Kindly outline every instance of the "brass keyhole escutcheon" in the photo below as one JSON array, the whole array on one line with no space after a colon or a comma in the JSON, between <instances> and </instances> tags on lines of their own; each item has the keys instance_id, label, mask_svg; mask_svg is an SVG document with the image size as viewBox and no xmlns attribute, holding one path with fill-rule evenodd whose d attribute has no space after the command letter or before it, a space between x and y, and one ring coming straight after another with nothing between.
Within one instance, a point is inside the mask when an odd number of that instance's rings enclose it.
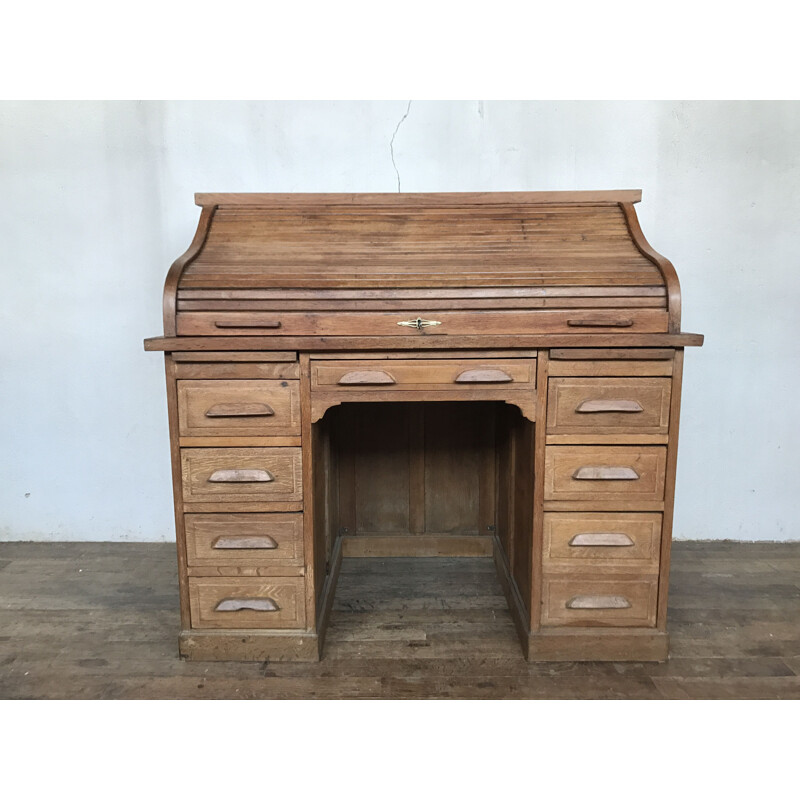
<instances>
[{"instance_id":1,"label":"brass keyhole escutcheon","mask_svg":"<svg viewBox=\"0 0 800 800\"><path fill-rule=\"evenodd\" d=\"M441 321L429 320L419 317L415 319L397 322L397 324L401 326L412 327L420 330L425 327L433 326L437 326L441 324Z\"/></svg>"}]
</instances>

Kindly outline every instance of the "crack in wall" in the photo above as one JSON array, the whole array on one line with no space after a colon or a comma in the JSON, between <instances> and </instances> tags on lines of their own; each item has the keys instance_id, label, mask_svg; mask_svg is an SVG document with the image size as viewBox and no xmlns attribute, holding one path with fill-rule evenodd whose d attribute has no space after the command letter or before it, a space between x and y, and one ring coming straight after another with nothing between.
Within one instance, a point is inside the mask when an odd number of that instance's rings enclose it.
<instances>
[{"instance_id":1,"label":"crack in wall","mask_svg":"<svg viewBox=\"0 0 800 800\"><path fill-rule=\"evenodd\" d=\"M394 144L395 138L402 124L408 116L411 108L412 101L409 99L407 106L406 111L398 122L390 141L390 153L392 164L396 174L397 180L397 190L399 194L401 191L401 181L399 172L395 161L394 150Z\"/></svg>"}]
</instances>

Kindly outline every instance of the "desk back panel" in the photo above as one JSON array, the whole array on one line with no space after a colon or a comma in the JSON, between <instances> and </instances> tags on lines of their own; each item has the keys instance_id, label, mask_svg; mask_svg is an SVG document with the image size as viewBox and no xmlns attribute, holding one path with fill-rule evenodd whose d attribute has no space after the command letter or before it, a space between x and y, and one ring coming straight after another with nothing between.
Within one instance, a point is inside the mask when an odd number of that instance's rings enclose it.
<instances>
[{"instance_id":1,"label":"desk back panel","mask_svg":"<svg viewBox=\"0 0 800 800\"><path fill-rule=\"evenodd\" d=\"M490 536L494 530L496 501L495 419L501 404L487 403L411 402L407 403L362 403L344 404L328 411L331 439L341 466L339 477L339 504L343 533L356 536L473 534Z\"/></svg>"}]
</instances>

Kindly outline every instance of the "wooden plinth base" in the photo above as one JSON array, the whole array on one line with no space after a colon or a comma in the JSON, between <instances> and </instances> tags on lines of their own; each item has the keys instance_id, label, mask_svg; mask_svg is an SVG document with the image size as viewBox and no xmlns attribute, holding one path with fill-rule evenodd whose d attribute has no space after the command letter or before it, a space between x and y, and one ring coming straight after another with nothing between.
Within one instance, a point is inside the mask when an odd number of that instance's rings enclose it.
<instances>
[{"instance_id":1,"label":"wooden plinth base","mask_svg":"<svg viewBox=\"0 0 800 800\"><path fill-rule=\"evenodd\" d=\"M239 630L205 631L190 630L181 632L179 642L180 655L188 660L209 661L319 661L319 640L316 633L302 632L287 632Z\"/></svg>"},{"instance_id":2,"label":"wooden plinth base","mask_svg":"<svg viewBox=\"0 0 800 800\"><path fill-rule=\"evenodd\" d=\"M664 632L648 629L610 628L593 630L549 630L530 633L528 638L527 657L528 661L611 661L662 662L668 660L668 635Z\"/></svg>"}]
</instances>

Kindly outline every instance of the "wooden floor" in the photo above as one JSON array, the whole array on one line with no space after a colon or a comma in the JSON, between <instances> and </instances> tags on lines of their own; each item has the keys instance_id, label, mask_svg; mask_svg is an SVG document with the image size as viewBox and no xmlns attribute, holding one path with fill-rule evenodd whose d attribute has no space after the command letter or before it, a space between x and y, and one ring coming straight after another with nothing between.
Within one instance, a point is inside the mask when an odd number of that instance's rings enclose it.
<instances>
[{"instance_id":1,"label":"wooden floor","mask_svg":"<svg viewBox=\"0 0 800 800\"><path fill-rule=\"evenodd\" d=\"M323 660L318 664L182 662L177 655L178 605L174 544L0 543L0 698L774 698L800 698L800 544L678 543L674 544L669 623L672 644L670 661L663 664L584 663L528 664L523 660L491 559L345 559Z\"/></svg>"}]
</instances>

